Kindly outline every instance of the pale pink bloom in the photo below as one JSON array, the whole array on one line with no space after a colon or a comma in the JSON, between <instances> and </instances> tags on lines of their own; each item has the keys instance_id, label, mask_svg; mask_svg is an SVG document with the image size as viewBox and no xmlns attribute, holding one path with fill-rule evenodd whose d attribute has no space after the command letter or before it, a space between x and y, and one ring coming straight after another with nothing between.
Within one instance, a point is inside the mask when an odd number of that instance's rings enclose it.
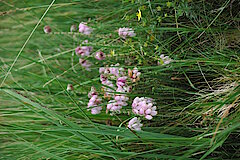
<instances>
[{"instance_id":1,"label":"pale pink bloom","mask_svg":"<svg viewBox=\"0 0 240 160\"><path fill-rule=\"evenodd\" d=\"M110 103L107 104L107 109L112 112L121 112L119 111L123 108L122 107L127 105L127 103L122 101L116 101L112 100L108 102Z\"/></svg>"},{"instance_id":2,"label":"pale pink bloom","mask_svg":"<svg viewBox=\"0 0 240 160\"><path fill-rule=\"evenodd\" d=\"M105 67L100 67L99 69L99 73L102 74L105 72Z\"/></svg>"},{"instance_id":3,"label":"pale pink bloom","mask_svg":"<svg viewBox=\"0 0 240 160\"><path fill-rule=\"evenodd\" d=\"M95 58L98 60L104 60L106 58L105 54L101 51L97 52L96 51Z\"/></svg>"},{"instance_id":4,"label":"pale pink bloom","mask_svg":"<svg viewBox=\"0 0 240 160\"><path fill-rule=\"evenodd\" d=\"M119 76L119 69L116 67L110 67L109 70L110 70L110 74L111 74L117 77Z\"/></svg>"},{"instance_id":5,"label":"pale pink bloom","mask_svg":"<svg viewBox=\"0 0 240 160\"><path fill-rule=\"evenodd\" d=\"M110 87L111 88L115 88L112 82L113 81L111 81L107 79L104 81L102 81L102 85L103 84Z\"/></svg>"},{"instance_id":6,"label":"pale pink bloom","mask_svg":"<svg viewBox=\"0 0 240 160\"><path fill-rule=\"evenodd\" d=\"M135 114L144 116L146 119L150 120L155 116L157 115L156 106L153 106L154 102L153 103L153 99L144 97L138 98L140 97L136 97L133 102L132 105L132 110L134 114L135 112Z\"/></svg>"},{"instance_id":7,"label":"pale pink bloom","mask_svg":"<svg viewBox=\"0 0 240 160\"><path fill-rule=\"evenodd\" d=\"M88 103L88 107L91 111L92 114L99 114L101 112L102 108L102 107L98 105L101 103L101 100L102 102L101 98L98 98L98 95L92 95L92 96L89 101Z\"/></svg>"},{"instance_id":8,"label":"pale pink bloom","mask_svg":"<svg viewBox=\"0 0 240 160\"><path fill-rule=\"evenodd\" d=\"M125 76L121 77L120 76L117 80L117 86L121 86L121 87L125 86L127 81L127 77Z\"/></svg>"},{"instance_id":9,"label":"pale pink bloom","mask_svg":"<svg viewBox=\"0 0 240 160\"><path fill-rule=\"evenodd\" d=\"M83 56L81 57L88 56L89 56L93 48L90 46L84 46L80 47L77 47L75 50L76 55Z\"/></svg>"},{"instance_id":10,"label":"pale pink bloom","mask_svg":"<svg viewBox=\"0 0 240 160\"><path fill-rule=\"evenodd\" d=\"M125 75L124 70L124 68L118 66L121 64L118 63L114 65L112 65L109 67L110 73L111 74L116 77L120 77Z\"/></svg>"},{"instance_id":11,"label":"pale pink bloom","mask_svg":"<svg viewBox=\"0 0 240 160\"><path fill-rule=\"evenodd\" d=\"M120 109L123 109L121 108L128 105L127 102L129 99L126 94L115 94L114 96L114 100L109 101L108 106L107 104L107 109L113 112L120 112ZM125 90L121 87L119 86L116 91L117 92L121 93L125 93Z\"/></svg>"},{"instance_id":12,"label":"pale pink bloom","mask_svg":"<svg viewBox=\"0 0 240 160\"><path fill-rule=\"evenodd\" d=\"M102 87L104 91L106 96L111 96L114 94L111 92L114 92L115 88L114 84L111 82L113 81L111 81L106 78L107 79L103 79L102 82L103 83L101 84L106 85ZM107 86L109 87L104 87Z\"/></svg>"},{"instance_id":13,"label":"pale pink bloom","mask_svg":"<svg viewBox=\"0 0 240 160\"><path fill-rule=\"evenodd\" d=\"M100 77L100 81L103 83L105 83L103 82L107 80L107 77L103 74L101 74Z\"/></svg>"},{"instance_id":14,"label":"pale pink bloom","mask_svg":"<svg viewBox=\"0 0 240 160\"><path fill-rule=\"evenodd\" d=\"M90 35L93 30L93 29L89 27L86 25L88 23L82 22L79 24L79 32L85 34L86 35Z\"/></svg>"},{"instance_id":15,"label":"pale pink bloom","mask_svg":"<svg viewBox=\"0 0 240 160\"><path fill-rule=\"evenodd\" d=\"M124 94L120 94L122 95L115 95L115 98L113 98L117 101L126 102L130 99ZM127 105L127 104L126 103L126 105Z\"/></svg>"},{"instance_id":16,"label":"pale pink bloom","mask_svg":"<svg viewBox=\"0 0 240 160\"><path fill-rule=\"evenodd\" d=\"M160 61L158 61L158 65L164 65L168 64L172 62L172 59L168 57L170 56L164 56L164 54L161 54L160 57Z\"/></svg>"},{"instance_id":17,"label":"pale pink bloom","mask_svg":"<svg viewBox=\"0 0 240 160\"><path fill-rule=\"evenodd\" d=\"M144 126L139 122L141 122L139 118L135 117L131 119L128 124L128 128L132 129L130 130L140 131L142 126Z\"/></svg>"},{"instance_id":18,"label":"pale pink bloom","mask_svg":"<svg viewBox=\"0 0 240 160\"><path fill-rule=\"evenodd\" d=\"M100 67L99 70L100 75L101 74L105 74L106 75L110 74L110 71L108 67Z\"/></svg>"},{"instance_id":19,"label":"pale pink bloom","mask_svg":"<svg viewBox=\"0 0 240 160\"><path fill-rule=\"evenodd\" d=\"M127 102L129 99L126 94L116 94L114 98L116 101L120 101ZM116 91L117 92L122 93L126 93L127 92L123 87L119 86L118 87Z\"/></svg>"},{"instance_id":20,"label":"pale pink bloom","mask_svg":"<svg viewBox=\"0 0 240 160\"><path fill-rule=\"evenodd\" d=\"M91 109L91 114L95 114L93 115L98 114L101 112L102 108L103 107L95 107Z\"/></svg>"},{"instance_id":21,"label":"pale pink bloom","mask_svg":"<svg viewBox=\"0 0 240 160\"><path fill-rule=\"evenodd\" d=\"M90 68L92 64L90 61L86 60L80 58L79 61L79 62L83 68L84 67L87 71L88 71L92 70Z\"/></svg>"},{"instance_id":22,"label":"pale pink bloom","mask_svg":"<svg viewBox=\"0 0 240 160\"><path fill-rule=\"evenodd\" d=\"M133 29L131 28L127 28L123 27L125 28L119 28L118 31L119 36L125 39L127 38L125 37L133 37L137 35L135 34Z\"/></svg>"},{"instance_id":23,"label":"pale pink bloom","mask_svg":"<svg viewBox=\"0 0 240 160\"><path fill-rule=\"evenodd\" d=\"M109 102L111 103L107 105L108 110L113 112L114 111L120 111L121 108L128 105L127 102L129 99L126 94L120 94L122 93L126 93L130 91L131 89L132 88L127 85L127 76L123 76L125 75L124 71L125 72L124 68L119 67L119 64L114 64L116 65L112 65L109 67L101 67L99 68L100 78L101 83L104 85L103 88L108 98L110 98L111 97L115 99ZM112 93L115 92L121 92L117 94ZM117 82L114 85L113 81ZM117 89L116 87L117 85Z\"/></svg>"},{"instance_id":24,"label":"pale pink bloom","mask_svg":"<svg viewBox=\"0 0 240 160\"><path fill-rule=\"evenodd\" d=\"M67 87L67 91L73 91L74 89L74 88L72 84L68 84Z\"/></svg>"},{"instance_id":25,"label":"pale pink bloom","mask_svg":"<svg viewBox=\"0 0 240 160\"><path fill-rule=\"evenodd\" d=\"M120 67L119 68L119 63L118 63L114 65L112 65L109 67L100 67L99 69L99 73L101 74L105 74L107 77L109 74L110 78L113 78L114 79L125 75L124 68Z\"/></svg>"},{"instance_id":26,"label":"pale pink bloom","mask_svg":"<svg viewBox=\"0 0 240 160\"><path fill-rule=\"evenodd\" d=\"M50 32L51 34L51 30L52 31L50 26L45 26L44 28L44 32L49 34Z\"/></svg>"}]
</instances>

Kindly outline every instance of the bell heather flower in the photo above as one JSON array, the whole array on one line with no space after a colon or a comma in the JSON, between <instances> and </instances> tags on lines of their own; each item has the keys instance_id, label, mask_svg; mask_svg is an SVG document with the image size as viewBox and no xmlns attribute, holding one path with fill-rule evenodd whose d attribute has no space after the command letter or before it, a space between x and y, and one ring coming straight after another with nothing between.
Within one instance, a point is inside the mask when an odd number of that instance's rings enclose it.
<instances>
[{"instance_id":1,"label":"bell heather flower","mask_svg":"<svg viewBox=\"0 0 240 160\"><path fill-rule=\"evenodd\" d=\"M89 101L88 106L89 109L91 109L91 113L94 114L99 114L101 112L102 108L102 107L98 105L101 103L101 98L98 98L98 95L93 95Z\"/></svg>"},{"instance_id":2,"label":"bell heather flower","mask_svg":"<svg viewBox=\"0 0 240 160\"><path fill-rule=\"evenodd\" d=\"M79 32L85 34L86 35L90 35L93 30L93 29L89 27L86 25L88 23L82 22L79 24Z\"/></svg>"},{"instance_id":3,"label":"bell heather flower","mask_svg":"<svg viewBox=\"0 0 240 160\"><path fill-rule=\"evenodd\" d=\"M44 32L48 34L51 33L52 30L51 30L50 26L45 26L44 28Z\"/></svg>"},{"instance_id":4,"label":"bell heather flower","mask_svg":"<svg viewBox=\"0 0 240 160\"><path fill-rule=\"evenodd\" d=\"M160 57L160 61L158 61L158 65L162 65L169 64L171 61L172 63L172 59L168 57L170 56L164 56L164 54L161 54Z\"/></svg>"},{"instance_id":5,"label":"bell heather flower","mask_svg":"<svg viewBox=\"0 0 240 160\"><path fill-rule=\"evenodd\" d=\"M73 91L74 89L74 88L72 84L68 84L67 87L67 91Z\"/></svg>"},{"instance_id":6,"label":"bell heather flower","mask_svg":"<svg viewBox=\"0 0 240 160\"><path fill-rule=\"evenodd\" d=\"M119 36L125 39L127 38L125 37L133 37L137 35L135 34L133 29L131 28L127 28L123 27L125 28L119 28L118 31Z\"/></svg>"},{"instance_id":7,"label":"bell heather flower","mask_svg":"<svg viewBox=\"0 0 240 160\"><path fill-rule=\"evenodd\" d=\"M101 51L97 52L96 51L95 58L98 60L104 60L106 58L105 54Z\"/></svg>"},{"instance_id":8,"label":"bell heather flower","mask_svg":"<svg viewBox=\"0 0 240 160\"><path fill-rule=\"evenodd\" d=\"M144 126L139 122L141 122L139 118L135 117L131 119L128 124L128 128L132 129L130 130L140 131L142 126Z\"/></svg>"},{"instance_id":9,"label":"bell heather flower","mask_svg":"<svg viewBox=\"0 0 240 160\"><path fill-rule=\"evenodd\" d=\"M79 62L83 68L84 67L87 71L88 71L92 70L90 68L92 64L90 61L86 60L80 58L79 61Z\"/></svg>"},{"instance_id":10,"label":"bell heather flower","mask_svg":"<svg viewBox=\"0 0 240 160\"><path fill-rule=\"evenodd\" d=\"M144 97L138 98L140 97L136 97L133 102L132 105L132 109L133 113L137 114L138 115L143 115L146 119L150 120L154 117L151 117L157 115L156 106L153 106L153 99Z\"/></svg>"},{"instance_id":11,"label":"bell heather flower","mask_svg":"<svg viewBox=\"0 0 240 160\"><path fill-rule=\"evenodd\" d=\"M78 46L75 50L76 55L78 55L84 57L85 56L89 56L91 51L92 51L93 48L90 46L84 46L80 47Z\"/></svg>"}]
</instances>

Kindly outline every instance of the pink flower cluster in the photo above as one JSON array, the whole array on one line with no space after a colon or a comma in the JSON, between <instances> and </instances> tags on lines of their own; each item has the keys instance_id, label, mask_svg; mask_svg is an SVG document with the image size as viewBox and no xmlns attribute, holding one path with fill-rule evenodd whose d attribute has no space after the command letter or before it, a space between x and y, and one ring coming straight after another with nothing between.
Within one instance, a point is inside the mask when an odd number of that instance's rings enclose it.
<instances>
[{"instance_id":1,"label":"pink flower cluster","mask_svg":"<svg viewBox=\"0 0 240 160\"><path fill-rule=\"evenodd\" d=\"M106 58L104 53L101 51L95 53L95 58L98 60L104 60Z\"/></svg>"},{"instance_id":2,"label":"pink flower cluster","mask_svg":"<svg viewBox=\"0 0 240 160\"><path fill-rule=\"evenodd\" d=\"M135 114L144 116L146 119L150 120L154 117L153 116L157 115L156 106L152 106L154 105L153 99L144 97L138 98L140 97L136 97L133 102L132 105L132 110L134 114L135 112Z\"/></svg>"},{"instance_id":3,"label":"pink flower cluster","mask_svg":"<svg viewBox=\"0 0 240 160\"><path fill-rule=\"evenodd\" d=\"M90 55L93 49L93 47L89 46L78 46L75 50L76 55L83 57L87 56L91 56ZM79 32L84 33L82 34L88 35L94 30L92 29L86 25L88 23L81 22L79 25ZM90 61L82 59L83 58L80 58L79 61L80 65L83 67L88 71L92 70L90 68L92 64ZM101 60L105 59L106 55L105 57L105 54L101 51L95 53L95 57L97 60ZM82 45L87 44L88 42L88 40L84 40L82 43ZM73 27L72 25L71 30Z\"/></svg>"},{"instance_id":4,"label":"pink flower cluster","mask_svg":"<svg viewBox=\"0 0 240 160\"><path fill-rule=\"evenodd\" d=\"M131 86L128 85L129 82L135 82L140 79L141 72L139 72L137 68L132 69L134 70L129 69L127 70L119 66L119 64L115 64L117 65L112 65L109 67L103 67L99 68L100 78L101 83L104 85L103 88L105 98L109 99L106 109L112 113L109 114L116 113L120 113L123 107L128 105L129 98L126 94L126 93L131 92ZM157 115L156 106L154 106L154 102L153 99L145 97L137 97L133 100L132 107L132 112L137 115L142 116L143 116L147 119L150 120L155 116ZM88 103L93 104L94 107L92 111L91 109L92 114L97 114L101 112L102 108L97 105L102 101L98 99L97 94L94 90L89 93L89 97L91 97L90 102ZM143 124L140 123L140 117L135 117L128 122L128 126L131 130L140 131ZM126 76L127 74L128 71L128 76Z\"/></svg>"},{"instance_id":5,"label":"pink flower cluster","mask_svg":"<svg viewBox=\"0 0 240 160\"><path fill-rule=\"evenodd\" d=\"M83 57L86 56L90 56L91 52L94 49L90 46L78 46L75 50L76 55ZM124 27L125 28L119 28L118 31L119 36L125 39L127 37L132 37L136 36L133 29L132 28L128 28ZM92 28L88 27L86 22L81 22L79 25L79 32L85 35L90 35L93 30ZM79 61L82 67L83 67L87 70L90 71L90 67L92 64L92 63L86 60L84 60L80 58ZM105 54L101 51L99 51L95 53L94 57L98 60L103 60L106 58ZM48 26L47 25L44 29L45 33L47 33L51 32L51 28ZM76 30L76 25L72 25L70 31L73 32ZM89 42L86 40L81 44L85 44ZM116 71L112 71L113 72L117 71L117 70L112 68L112 69ZM113 75L116 75L118 73L113 73ZM135 81L134 77L133 80L134 81Z\"/></svg>"},{"instance_id":6,"label":"pink flower cluster","mask_svg":"<svg viewBox=\"0 0 240 160\"><path fill-rule=\"evenodd\" d=\"M119 36L125 39L128 37L132 37L136 36L136 32L135 34L134 31L132 28L128 28L124 27L125 28L119 28L118 31Z\"/></svg>"},{"instance_id":7,"label":"pink flower cluster","mask_svg":"<svg viewBox=\"0 0 240 160\"><path fill-rule=\"evenodd\" d=\"M127 105L127 103L123 101L120 101L110 100L107 105L107 110L110 110L108 111L119 113L122 108L122 107Z\"/></svg>"},{"instance_id":8,"label":"pink flower cluster","mask_svg":"<svg viewBox=\"0 0 240 160\"><path fill-rule=\"evenodd\" d=\"M126 88L129 88L126 83L126 81L123 86L123 83L120 85L119 86L117 81L117 87L116 92L120 93L119 94L115 94L114 96L114 100L110 100L107 106L107 109L113 112L120 112L121 108L128 105L127 101L130 99L126 96L127 91L128 92L130 91ZM122 78L121 76L120 78Z\"/></svg>"},{"instance_id":9,"label":"pink flower cluster","mask_svg":"<svg viewBox=\"0 0 240 160\"><path fill-rule=\"evenodd\" d=\"M108 103L106 107L106 111L110 111L112 113L119 113L123 107L128 105L129 98L127 95L128 92L131 92L132 89L129 83L134 83L140 80L141 71L140 73L137 68L127 70L119 66L119 64L99 68L100 80L103 86L102 89L104 93L104 98L108 100ZM147 119L150 120L157 115L156 106L154 106L153 99L144 97L137 97L133 100L132 107L132 112L137 115L143 116ZM101 102L102 104L102 97L101 99L93 86L91 90L88 94L89 100L87 108L91 111L92 114L99 114L102 109ZM79 62L86 70L90 70L92 63L87 60L81 58L85 56L90 56L93 49L91 46L83 45L85 46L80 46L75 49L76 55L81 56ZM140 131L143 124L141 124L140 117L135 117L130 120L128 124L128 128L136 131ZM118 35L123 38L132 37L136 36L136 34L132 28L128 28L124 27L118 29ZM90 35L93 29L87 26L87 23L83 22L79 24L79 32L86 35ZM93 56L98 60L104 60L106 57L102 51L97 51ZM168 64L172 61L168 56L161 55L160 57L162 64ZM70 31L74 31L74 26L72 26ZM88 43L88 41L84 41L82 44ZM68 90L71 90L70 86L68 86Z\"/></svg>"},{"instance_id":10,"label":"pink flower cluster","mask_svg":"<svg viewBox=\"0 0 240 160\"><path fill-rule=\"evenodd\" d=\"M136 131L140 131L142 126L144 125L139 122L141 122L139 118L135 117L131 119L128 124L128 128L129 128Z\"/></svg>"},{"instance_id":11,"label":"pink flower cluster","mask_svg":"<svg viewBox=\"0 0 240 160\"><path fill-rule=\"evenodd\" d=\"M86 35L90 35L93 30L93 29L87 26L87 23L83 22L82 21L79 25L79 32L85 34Z\"/></svg>"},{"instance_id":12,"label":"pink flower cluster","mask_svg":"<svg viewBox=\"0 0 240 160\"><path fill-rule=\"evenodd\" d=\"M99 68L100 80L103 86L102 89L104 93L104 96L99 95L93 86L88 94L89 101L87 106L87 110L91 111L93 115L101 113L102 109L103 101L107 100L109 102L106 106L106 112L110 111L112 115L112 113L120 113L122 108L128 105L129 98L127 94L133 90L131 84L136 82L140 80L141 73L136 67L132 69L127 69L123 68L118 64ZM132 112L139 116L131 119L128 123L128 128L136 131L140 131L142 126L140 118L144 117L149 120L150 120L157 115L156 106L154 106L153 99L144 97L137 97L133 100L132 107ZM76 56L79 56L79 62L86 70L90 71L92 64L89 60L82 58L90 56L93 49L93 47L87 45L88 40L84 40L82 44L75 49ZM118 29L118 35L123 38L132 37L136 36L136 34L132 28L128 28L124 27ZM79 32L85 35L90 35L93 29L87 26L87 23L81 22L79 25ZM101 51L97 51L93 56L98 60L104 60L107 56ZM172 60L167 56L161 55L160 58L162 64L169 64ZM50 33L52 29L48 26L44 26L44 33ZM77 25L72 25L70 29L71 32L75 32L77 29ZM73 91L74 89L72 84L68 84L67 91Z\"/></svg>"},{"instance_id":13,"label":"pink flower cluster","mask_svg":"<svg viewBox=\"0 0 240 160\"><path fill-rule=\"evenodd\" d=\"M88 96L90 99L88 103L88 107L92 114L99 114L101 112L102 108L102 107L98 105L101 104L102 99L98 97L98 95L94 87L93 86L91 90L88 95Z\"/></svg>"},{"instance_id":14,"label":"pink flower cluster","mask_svg":"<svg viewBox=\"0 0 240 160\"><path fill-rule=\"evenodd\" d=\"M99 70L100 75L100 79L103 85L106 85L110 88L104 87L103 87L105 92L105 96L110 98L114 98L114 100L110 100L107 106L107 110L114 112L120 112L120 110L123 106L127 106L127 102L129 98L124 94L130 90L125 89L128 88L127 83L127 78L125 75L124 68L119 67L119 64L115 64L117 65L111 65L111 67L101 67ZM119 92L119 94L113 94L113 92ZM112 81L116 81L116 82L115 86Z\"/></svg>"},{"instance_id":15,"label":"pink flower cluster","mask_svg":"<svg viewBox=\"0 0 240 160\"><path fill-rule=\"evenodd\" d=\"M112 81L108 79L105 75L100 75L100 80L103 85L106 85L102 87L104 92L105 92L104 95L104 96L109 98L113 95L112 91L113 93L115 89L115 87ZM108 87L105 87L106 86Z\"/></svg>"},{"instance_id":16,"label":"pink flower cluster","mask_svg":"<svg viewBox=\"0 0 240 160\"><path fill-rule=\"evenodd\" d=\"M80 65L86 69L88 71L92 70L90 68L92 64L90 61L82 59L81 57L79 60Z\"/></svg>"},{"instance_id":17,"label":"pink flower cluster","mask_svg":"<svg viewBox=\"0 0 240 160\"><path fill-rule=\"evenodd\" d=\"M99 73L104 75L106 76L110 76L110 78L115 78L113 77L117 78L125 75L124 68L118 66L121 64L118 63L114 65L112 65L109 67L100 67L99 69Z\"/></svg>"},{"instance_id":18,"label":"pink flower cluster","mask_svg":"<svg viewBox=\"0 0 240 160\"><path fill-rule=\"evenodd\" d=\"M97 60L101 60L100 61L105 59L106 58L105 54L101 51L95 53L95 57Z\"/></svg>"},{"instance_id":19,"label":"pink flower cluster","mask_svg":"<svg viewBox=\"0 0 240 160\"><path fill-rule=\"evenodd\" d=\"M85 56L89 56L93 48L94 47L88 46L84 46L80 47L78 46L75 50L76 55L84 57Z\"/></svg>"},{"instance_id":20,"label":"pink flower cluster","mask_svg":"<svg viewBox=\"0 0 240 160\"><path fill-rule=\"evenodd\" d=\"M152 98L142 97L141 98L137 97L133 100L132 107L132 112L137 115L144 116L146 119L151 120L153 117L157 115L156 106L154 106L154 103ZM140 131L142 126L144 126L140 123L140 119L136 117L133 117L128 123L128 128L132 129L130 130Z\"/></svg>"},{"instance_id":21,"label":"pink flower cluster","mask_svg":"<svg viewBox=\"0 0 240 160\"><path fill-rule=\"evenodd\" d=\"M128 96L125 94L131 91L131 86L128 86L127 82L131 79L130 78L126 76L126 71L124 68L120 67L119 68L119 64L114 64L116 65L112 65L109 67L103 67L99 68L100 78L101 83L104 85L102 88L104 92L104 97L110 100L107 105L107 110L113 112L119 113L122 108L123 107L128 105L127 101L129 100ZM113 93L116 92L118 93Z\"/></svg>"}]
</instances>

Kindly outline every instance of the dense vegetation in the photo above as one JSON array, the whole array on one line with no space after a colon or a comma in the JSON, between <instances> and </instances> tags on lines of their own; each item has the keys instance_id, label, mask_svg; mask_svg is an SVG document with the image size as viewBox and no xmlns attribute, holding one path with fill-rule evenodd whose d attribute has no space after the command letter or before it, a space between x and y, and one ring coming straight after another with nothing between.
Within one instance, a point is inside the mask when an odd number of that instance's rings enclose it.
<instances>
[{"instance_id":1,"label":"dense vegetation","mask_svg":"<svg viewBox=\"0 0 240 160\"><path fill-rule=\"evenodd\" d=\"M239 11L240 3L236 0L203 0L199 1L183 0L88 0L57 0L36 0L32 1L2 0L0 4L0 66L0 159L150 159L240 159L240 90L239 86L240 78L240 52ZM102 87L109 88L100 82L99 68L117 64L124 69L132 69L136 66L141 74L139 81L131 82L132 91L126 94L129 99L128 105L123 107L121 113L105 113L108 97L104 97ZM128 127L128 121L136 115L132 113L132 101L137 97L149 97L153 99L157 108L157 115L150 120L141 117L142 126L141 131L135 131ZM75 53L75 48L81 44L88 39L88 46L92 46L93 50L90 56L84 58L92 63L90 72L79 64L79 57ZM89 100L88 93L93 85L103 100L101 113L93 115L87 107ZM132 28L137 35L126 38L119 37L118 29L123 27ZM82 22L86 22L93 30L90 35L79 34L78 25ZM100 61L93 56L96 51L103 51L107 57ZM165 64L160 55L170 56L171 62ZM46 25L51 27L51 33L45 33L43 29ZM67 88L68 84L72 84L74 90Z\"/></svg>"}]
</instances>

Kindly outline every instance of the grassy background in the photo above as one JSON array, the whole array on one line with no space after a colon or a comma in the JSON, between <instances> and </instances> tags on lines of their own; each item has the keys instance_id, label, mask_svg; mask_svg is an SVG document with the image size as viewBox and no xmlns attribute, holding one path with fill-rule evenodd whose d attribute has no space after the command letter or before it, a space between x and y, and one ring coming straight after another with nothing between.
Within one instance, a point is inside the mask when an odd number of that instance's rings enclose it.
<instances>
[{"instance_id":1,"label":"grassy background","mask_svg":"<svg viewBox=\"0 0 240 160\"><path fill-rule=\"evenodd\" d=\"M174 1L170 4L165 1L149 1L145 0L131 1L104 0L86 1L79 0L72 1L56 0L33 33L32 31L52 1L35 0L31 1L7 1L1 0L0 5L1 10L0 17L0 60L1 67L0 78L1 82L6 79L0 90L0 159L201 159L236 159L240 157L239 141L240 123L239 102L240 95L239 82L240 78L239 27L239 2L233 0L209 1ZM135 133L125 127L127 120L135 115L111 115L107 114L91 115L86 109L88 100L87 93L93 85L100 91L101 86L99 82L98 67L113 64L118 62L125 67L138 67L142 73L141 80L134 87L133 91L129 96L131 100L136 96L147 96L156 99L159 114L150 121L144 121L143 131ZM93 57L88 58L95 64L91 72L85 71L78 63L78 59L74 54L74 49L85 39L89 40L95 51L102 49L109 57L102 62L95 61ZM83 36L76 33L74 35L69 33L72 24L78 25L81 21L86 21L95 30L91 36ZM119 38L116 31L120 27L132 27L138 35L125 41ZM157 66L160 54L168 55L175 61L168 66ZM44 34L43 29L44 25L50 25L52 29L52 34ZM66 92L67 83L72 83L76 90L70 93ZM139 8L142 13L142 19L138 22L136 14ZM15 64L15 57L20 55ZM32 32L31 38L26 41ZM126 110L131 110L129 105ZM8 70L10 74L6 77Z\"/></svg>"}]
</instances>

